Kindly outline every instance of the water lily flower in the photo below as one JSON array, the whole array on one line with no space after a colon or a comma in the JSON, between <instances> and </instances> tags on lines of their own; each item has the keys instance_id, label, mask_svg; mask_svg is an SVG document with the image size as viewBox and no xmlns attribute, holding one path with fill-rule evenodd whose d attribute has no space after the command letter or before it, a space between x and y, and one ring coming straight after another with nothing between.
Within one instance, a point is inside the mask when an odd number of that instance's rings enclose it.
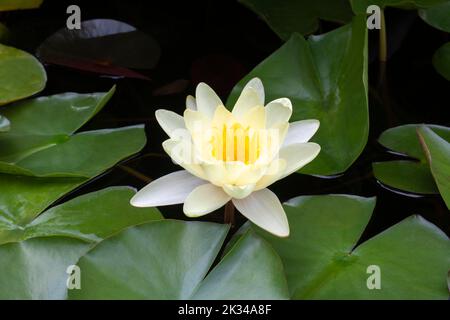
<instances>
[{"instance_id":1,"label":"water lily flower","mask_svg":"<svg viewBox=\"0 0 450 320\"><path fill-rule=\"evenodd\" d=\"M199 217L220 208L231 201L241 214L258 226L280 237L289 236L289 227L287 217L277 196L267 188L273 183L295 172L313 160L321 150L317 143L308 142L319 128L319 120L305 120L288 123L292 113L292 106L290 100L286 98L277 99L264 106L265 96L263 85L260 79L254 78L246 85L231 112L225 108L221 100L207 84L201 82L196 89L196 98L188 96L183 117L169 110L156 110L156 119L170 138L163 142L163 148L172 159L184 169L164 176L148 184L131 199L131 205L139 207L151 207L184 203L183 212L190 217Z\"/></svg>"}]
</instances>

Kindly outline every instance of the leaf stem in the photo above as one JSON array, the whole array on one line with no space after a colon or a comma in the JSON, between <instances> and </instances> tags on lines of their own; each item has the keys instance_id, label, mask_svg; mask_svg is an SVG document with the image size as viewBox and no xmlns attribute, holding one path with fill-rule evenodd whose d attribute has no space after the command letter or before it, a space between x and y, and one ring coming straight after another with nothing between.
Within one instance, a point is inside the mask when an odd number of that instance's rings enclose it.
<instances>
[{"instance_id":1,"label":"leaf stem","mask_svg":"<svg viewBox=\"0 0 450 320\"><path fill-rule=\"evenodd\" d=\"M384 10L381 10L380 13L381 26L379 33L379 58L380 62L386 62L387 60L387 44L386 27Z\"/></svg>"},{"instance_id":2,"label":"leaf stem","mask_svg":"<svg viewBox=\"0 0 450 320\"><path fill-rule=\"evenodd\" d=\"M224 211L224 222L225 224L229 224L232 226L234 225L235 221L235 208L231 200L230 202L226 203Z\"/></svg>"},{"instance_id":3,"label":"leaf stem","mask_svg":"<svg viewBox=\"0 0 450 320\"><path fill-rule=\"evenodd\" d=\"M119 168L142 181L146 183L148 183L152 181L152 179L143 174L138 171L133 169L133 168L123 165L118 165Z\"/></svg>"}]
</instances>

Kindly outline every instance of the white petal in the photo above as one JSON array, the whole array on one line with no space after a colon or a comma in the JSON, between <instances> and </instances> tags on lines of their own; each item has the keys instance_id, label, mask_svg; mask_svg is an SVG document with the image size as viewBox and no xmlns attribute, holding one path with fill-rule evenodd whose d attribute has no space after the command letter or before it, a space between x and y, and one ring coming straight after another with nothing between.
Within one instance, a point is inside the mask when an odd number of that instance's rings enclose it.
<instances>
[{"instance_id":1,"label":"white petal","mask_svg":"<svg viewBox=\"0 0 450 320\"><path fill-rule=\"evenodd\" d=\"M183 117L171 111L162 109L160 109L155 112L156 119L162 128L167 134L170 138L171 137L174 131L180 129L185 129L185 123Z\"/></svg>"},{"instance_id":2,"label":"white petal","mask_svg":"<svg viewBox=\"0 0 450 320\"><path fill-rule=\"evenodd\" d=\"M308 120L303 120L290 123L290 126L285 140L283 145L286 146L296 143L303 143L308 142L318 129L320 125L320 121L313 119Z\"/></svg>"},{"instance_id":3,"label":"white petal","mask_svg":"<svg viewBox=\"0 0 450 320\"><path fill-rule=\"evenodd\" d=\"M199 111L195 111L191 109L186 109L184 112L183 116L186 128L192 133L199 132L206 130L210 121L204 114Z\"/></svg>"},{"instance_id":4,"label":"white petal","mask_svg":"<svg viewBox=\"0 0 450 320\"><path fill-rule=\"evenodd\" d=\"M223 186L223 190L230 196L235 199L242 199L250 195L253 191L255 187L255 184L250 184L237 186L237 185L226 184L224 185Z\"/></svg>"},{"instance_id":5,"label":"white petal","mask_svg":"<svg viewBox=\"0 0 450 320\"><path fill-rule=\"evenodd\" d=\"M279 153L279 158L286 160L286 168L283 177L284 177L298 170L313 160L319 153L321 148L318 144L310 142L306 143L292 144L282 148Z\"/></svg>"},{"instance_id":6,"label":"white petal","mask_svg":"<svg viewBox=\"0 0 450 320\"><path fill-rule=\"evenodd\" d=\"M246 115L249 110L257 106L264 106L264 88L262 83L259 78L254 78L249 81L243 89L232 111L233 115L235 115L238 119L242 119Z\"/></svg>"},{"instance_id":7,"label":"white petal","mask_svg":"<svg viewBox=\"0 0 450 320\"><path fill-rule=\"evenodd\" d=\"M189 95L188 95L186 99L186 106L187 108L195 111L196 110L197 110L196 100L193 96Z\"/></svg>"},{"instance_id":8,"label":"white petal","mask_svg":"<svg viewBox=\"0 0 450 320\"><path fill-rule=\"evenodd\" d=\"M151 207L176 204L183 203L188 195L197 187L208 182L195 177L185 170L181 170L172 173L153 181L138 192L134 196L130 201L131 205L138 207Z\"/></svg>"},{"instance_id":9,"label":"white petal","mask_svg":"<svg viewBox=\"0 0 450 320\"><path fill-rule=\"evenodd\" d=\"M266 111L266 127L269 128L281 123L288 122L292 114L292 106L291 101L287 98L281 98L271 102L265 107Z\"/></svg>"},{"instance_id":10,"label":"white petal","mask_svg":"<svg viewBox=\"0 0 450 320\"><path fill-rule=\"evenodd\" d=\"M189 217L198 217L204 215L213 211L221 207L227 203L227 202L232 198L224 192L220 187L215 186L211 184L204 184L196 188L189 194L184 203L183 212Z\"/></svg>"},{"instance_id":11,"label":"white petal","mask_svg":"<svg viewBox=\"0 0 450 320\"><path fill-rule=\"evenodd\" d=\"M264 189L255 192L243 199L233 199L233 202L236 208L246 217L255 224L261 228L264 229L273 234L282 237L287 237L289 234L289 226L287 218L283 208L279 200L275 194L268 189Z\"/></svg>"},{"instance_id":12,"label":"white petal","mask_svg":"<svg viewBox=\"0 0 450 320\"><path fill-rule=\"evenodd\" d=\"M256 185L255 190L258 190L263 189L269 186L283 177L286 170L286 160L282 159L278 158L280 159L276 159L271 163L269 168L263 177L258 181Z\"/></svg>"},{"instance_id":13,"label":"white petal","mask_svg":"<svg viewBox=\"0 0 450 320\"><path fill-rule=\"evenodd\" d=\"M212 119L215 111L217 107L223 104L221 100L213 90L206 83L200 82L196 89L196 98L197 110L202 113L209 118Z\"/></svg>"},{"instance_id":14,"label":"white petal","mask_svg":"<svg viewBox=\"0 0 450 320\"><path fill-rule=\"evenodd\" d=\"M195 151L193 146L190 140L185 139L179 140L175 140L169 139L164 141L162 145L166 153L170 156L174 163L179 165L189 172L193 175L203 179L204 175L203 171L196 157Z\"/></svg>"},{"instance_id":15,"label":"white petal","mask_svg":"<svg viewBox=\"0 0 450 320\"><path fill-rule=\"evenodd\" d=\"M261 130L266 128L266 111L264 107L262 106L257 106L253 108L252 108L240 119L242 124L250 127L256 130Z\"/></svg>"}]
</instances>

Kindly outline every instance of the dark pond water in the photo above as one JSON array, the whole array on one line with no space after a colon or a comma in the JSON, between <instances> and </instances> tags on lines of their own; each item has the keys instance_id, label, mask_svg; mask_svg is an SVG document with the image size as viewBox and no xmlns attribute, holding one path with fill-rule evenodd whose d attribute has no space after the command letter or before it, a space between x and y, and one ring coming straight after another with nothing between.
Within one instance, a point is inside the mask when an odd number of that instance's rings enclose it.
<instances>
[{"instance_id":1,"label":"dark pond water","mask_svg":"<svg viewBox=\"0 0 450 320\"><path fill-rule=\"evenodd\" d=\"M131 125L145 122L148 139L148 144L140 154L121 163L153 179L178 169L161 149L161 143L166 137L155 121L154 111L163 106L182 113L186 95L192 94L197 83L202 80L214 87L224 100L235 83L261 61L282 44L275 34L254 14L235 1L188 1L176 3L165 1L58 1L47 0L40 10L9 13L1 17L13 31L13 45L33 52L46 37L65 25L67 16L65 12L68 4L79 3L83 20L95 18L111 18L126 22L153 36L161 46L162 56L156 68L145 73L152 80L113 79L56 66L47 66L49 82L43 95L70 91L83 92L104 91L117 83L117 92L105 109L94 118L83 130ZM449 83L435 72L431 64L431 58L436 49L449 39L448 35L429 27L413 12L393 10L386 11L390 56L386 69L386 78L380 84L379 65L376 60L377 32L370 32L370 110L371 124L369 141L363 153L346 173L338 177L326 179L295 174L271 186L282 201L301 195L340 193L377 197L377 207L363 238L364 240L412 214L420 214L450 235L450 214L439 196L419 196L402 194L388 190L379 184L372 175L371 162L393 159L376 141L380 133L389 127L409 123L432 123L450 126L448 103ZM114 168L68 196L64 200L111 185L131 185L140 189L145 183L119 167ZM159 208L167 218L185 219L180 205ZM203 219L219 222L223 220L223 211L219 210ZM337 25L326 23L321 26L322 33L332 29ZM244 221L244 217L237 216L237 227Z\"/></svg>"}]
</instances>

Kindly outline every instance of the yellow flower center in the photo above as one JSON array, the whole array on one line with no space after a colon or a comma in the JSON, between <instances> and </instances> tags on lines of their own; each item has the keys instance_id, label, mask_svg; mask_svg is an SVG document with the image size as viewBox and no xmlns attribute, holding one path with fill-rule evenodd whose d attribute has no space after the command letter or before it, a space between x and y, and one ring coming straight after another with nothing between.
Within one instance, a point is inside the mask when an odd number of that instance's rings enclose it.
<instances>
[{"instance_id":1,"label":"yellow flower center","mask_svg":"<svg viewBox=\"0 0 450 320\"><path fill-rule=\"evenodd\" d=\"M239 161L248 165L254 163L259 157L261 153L261 140L260 133L248 126L244 126L237 122L229 124L223 124L218 127L212 127L213 133L210 140L211 145L212 155L215 159L223 161Z\"/></svg>"}]
</instances>

